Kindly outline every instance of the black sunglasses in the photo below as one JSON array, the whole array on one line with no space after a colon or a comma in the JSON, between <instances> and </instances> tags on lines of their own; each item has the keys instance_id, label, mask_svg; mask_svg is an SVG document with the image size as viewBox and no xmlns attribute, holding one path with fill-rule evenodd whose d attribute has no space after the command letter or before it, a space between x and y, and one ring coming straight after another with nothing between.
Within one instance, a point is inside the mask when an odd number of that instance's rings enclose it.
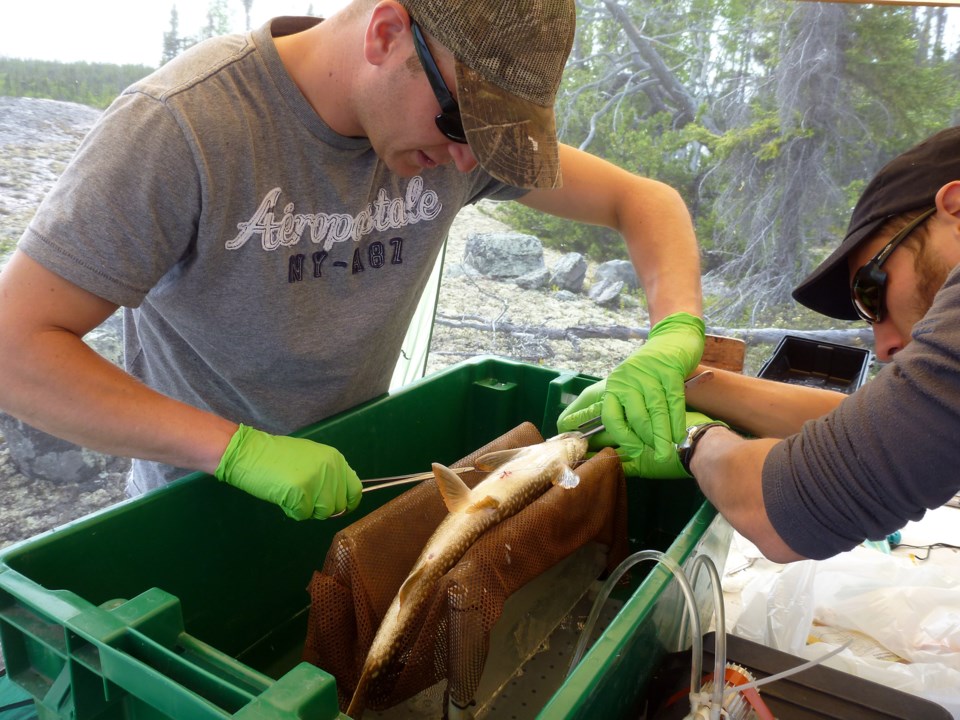
<instances>
[{"instance_id":1,"label":"black sunglasses","mask_svg":"<svg viewBox=\"0 0 960 720\"><path fill-rule=\"evenodd\" d=\"M420 28L416 22L411 18L411 28L414 40L414 46L421 64L441 109L441 113L435 117L436 125L443 135L449 139L462 144L468 144L461 119L459 107L449 90L430 51Z\"/></svg>"},{"instance_id":2,"label":"black sunglasses","mask_svg":"<svg viewBox=\"0 0 960 720\"><path fill-rule=\"evenodd\" d=\"M936 206L926 211L905 226L868 262L856 271L851 288L851 299L858 316L870 324L882 322L884 315L884 298L887 273L879 269L901 242L906 239L919 225L936 212Z\"/></svg>"}]
</instances>

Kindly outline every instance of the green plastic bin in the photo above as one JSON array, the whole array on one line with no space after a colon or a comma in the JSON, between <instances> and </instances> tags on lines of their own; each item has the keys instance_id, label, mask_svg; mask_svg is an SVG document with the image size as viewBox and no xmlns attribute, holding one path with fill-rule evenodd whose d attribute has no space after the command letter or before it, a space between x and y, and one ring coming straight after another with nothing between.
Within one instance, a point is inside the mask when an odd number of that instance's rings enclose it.
<instances>
[{"instance_id":1,"label":"green plastic bin","mask_svg":"<svg viewBox=\"0 0 960 720\"><path fill-rule=\"evenodd\" d=\"M308 610L307 582L321 564L334 534L357 515L326 521L292 522L274 507L200 474L191 475L162 489L118 505L5 549L0 555L0 640L10 678L34 698L39 720L173 720L339 718L334 677L300 660ZM297 434L338 447L362 478L422 471L434 461L452 462L522 422L532 421L546 437L555 433L556 416L593 378L492 357L469 360L305 429ZM679 602L667 572L643 567L620 596L625 605L572 676L529 717L624 717L641 704L643 687L663 653L674 649ZM629 481L631 548L661 549L683 563L704 543L715 514L692 482ZM400 486L366 496L359 512L368 512L405 490Z\"/></svg>"}]
</instances>

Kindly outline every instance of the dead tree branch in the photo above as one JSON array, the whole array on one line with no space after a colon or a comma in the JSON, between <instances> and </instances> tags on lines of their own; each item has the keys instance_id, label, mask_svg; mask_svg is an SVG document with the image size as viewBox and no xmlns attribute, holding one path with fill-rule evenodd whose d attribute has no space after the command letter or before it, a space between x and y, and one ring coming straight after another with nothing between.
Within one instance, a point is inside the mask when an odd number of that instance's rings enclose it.
<instances>
[{"instance_id":1,"label":"dead tree branch","mask_svg":"<svg viewBox=\"0 0 960 720\"><path fill-rule=\"evenodd\" d=\"M512 335L528 337L541 337L546 339L576 341L588 338L627 340L646 340L650 328L617 325L601 326L578 326L559 328L521 325L509 322L493 322L478 316L460 316L456 317L438 314L435 319L436 324L454 328L490 332L501 332ZM838 344L860 344L869 345L872 341L872 331L867 328L809 330L798 330L782 328L740 328L708 327L706 331L710 334L742 339L747 343L777 343L785 334L807 339Z\"/></svg>"}]
</instances>

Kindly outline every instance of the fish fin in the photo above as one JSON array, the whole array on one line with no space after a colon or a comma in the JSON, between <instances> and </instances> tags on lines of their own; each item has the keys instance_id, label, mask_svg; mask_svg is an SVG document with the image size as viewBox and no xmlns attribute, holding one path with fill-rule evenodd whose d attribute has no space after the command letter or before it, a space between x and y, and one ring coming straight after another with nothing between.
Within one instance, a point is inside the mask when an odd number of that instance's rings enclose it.
<instances>
[{"instance_id":1,"label":"fish fin","mask_svg":"<svg viewBox=\"0 0 960 720\"><path fill-rule=\"evenodd\" d=\"M500 502L494 497L489 495L467 508L465 512L469 514L477 512L486 509L495 510L500 507Z\"/></svg>"},{"instance_id":2,"label":"fish fin","mask_svg":"<svg viewBox=\"0 0 960 720\"><path fill-rule=\"evenodd\" d=\"M471 490L456 473L445 466L438 463L433 463L432 467L439 491L449 512L453 513L465 510L471 503Z\"/></svg>"},{"instance_id":3,"label":"fish fin","mask_svg":"<svg viewBox=\"0 0 960 720\"><path fill-rule=\"evenodd\" d=\"M525 448L511 449L491 452L483 455L474 462L474 466L479 470L489 472L495 470L516 457Z\"/></svg>"},{"instance_id":4,"label":"fish fin","mask_svg":"<svg viewBox=\"0 0 960 720\"><path fill-rule=\"evenodd\" d=\"M564 467L563 471L558 475L554 481L554 484L559 486L564 489L572 489L578 486L580 479L569 467Z\"/></svg>"},{"instance_id":5,"label":"fish fin","mask_svg":"<svg viewBox=\"0 0 960 720\"><path fill-rule=\"evenodd\" d=\"M367 689L370 677L366 668L364 668L359 681L346 712L349 717L358 720L362 717L365 709Z\"/></svg>"},{"instance_id":6,"label":"fish fin","mask_svg":"<svg viewBox=\"0 0 960 720\"><path fill-rule=\"evenodd\" d=\"M408 576L399 589L397 595L400 607L403 607L404 604L415 584L420 581L420 577L426 569L423 566L415 570Z\"/></svg>"}]
</instances>

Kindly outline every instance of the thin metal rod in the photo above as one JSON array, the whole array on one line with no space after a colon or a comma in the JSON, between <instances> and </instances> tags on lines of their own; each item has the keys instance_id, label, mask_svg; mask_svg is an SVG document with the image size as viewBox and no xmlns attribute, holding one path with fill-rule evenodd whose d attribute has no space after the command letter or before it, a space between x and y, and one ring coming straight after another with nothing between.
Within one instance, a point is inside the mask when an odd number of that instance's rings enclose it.
<instances>
[{"instance_id":1,"label":"thin metal rod","mask_svg":"<svg viewBox=\"0 0 960 720\"><path fill-rule=\"evenodd\" d=\"M606 429L601 422L601 416L597 416L586 421L577 427L585 439ZM714 373L710 370L706 370L685 381L684 385L685 389L690 389L712 378ZM583 431L584 427L590 427L590 430ZM594 423L600 423L595 426Z\"/></svg>"},{"instance_id":2,"label":"thin metal rod","mask_svg":"<svg viewBox=\"0 0 960 720\"><path fill-rule=\"evenodd\" d=\"M362 493L389 487L414 483L434 478L432 471L410 475L403 475L381 478L362 480L362 484L371 484L361 490ZM449 468L457 474L461 474L475 470L473 466Z\"/></svg>"},{"instance_id":3,"label":"thin metal rod","mask_svg":"<svg viewBox=\"0 0 960 720\"><path fill-rule=\"evenodd\" d=\"M585 432L581 433L584 438L587 438L604 430L605 430L605 426L602 424L600 424L595 427Z\"/></svg>"}]
</instances>

